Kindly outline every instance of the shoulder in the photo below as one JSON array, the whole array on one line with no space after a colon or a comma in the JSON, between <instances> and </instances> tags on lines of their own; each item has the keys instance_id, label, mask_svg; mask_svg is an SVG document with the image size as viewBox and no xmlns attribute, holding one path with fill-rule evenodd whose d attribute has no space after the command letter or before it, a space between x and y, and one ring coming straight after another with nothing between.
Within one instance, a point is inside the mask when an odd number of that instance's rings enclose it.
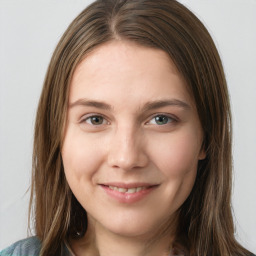
<instances>
[{"instance_id":1,"label":"shoulder","mask_svg":"<svg viewBox=\"0 0 256 256\"><path fill-rule=\"evenodd\" d=\"M21 240L13 244L2 251L0 252L0 256L39 256L40 249L41 247L41 243L40 241L36 236Z\"/></svg>"}]
</instances>

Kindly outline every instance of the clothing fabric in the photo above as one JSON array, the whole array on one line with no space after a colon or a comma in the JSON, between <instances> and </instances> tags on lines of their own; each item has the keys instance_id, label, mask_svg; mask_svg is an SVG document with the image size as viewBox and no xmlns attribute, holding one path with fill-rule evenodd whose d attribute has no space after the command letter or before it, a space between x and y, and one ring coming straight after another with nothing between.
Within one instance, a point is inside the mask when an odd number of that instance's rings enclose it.
<instances>
[{"instance_id":1,"label":"clothing fabric","mask_svg":"<svg viewBox=\"0 0 256 256\"><path fill-rule=\"evenodd\" d=\"M0 256L39 256L40 249L41 247L41 243L39 239L36 236L21 240L17 242L5 249L0 252ZM62 256L72 256L72 254L67 247L63 243L62 252ZM255 256L253 253L251 256Z\"/></svg>"},{"instance_id":2,"label":"clothing fabric","mask_svg":"<svg viewBox=\"0 0 256 256\"><path fill-rule=\"evenodd\" d=\"M41 245L41 243L39 239L35 236L29 238L21 240L13 244L0 252L0 256L39 256ZM63 244L62 251L62 256L70 256L73 254L69 253L69 252L68 248L64 245Z\"/></svg>"}]
</instances>

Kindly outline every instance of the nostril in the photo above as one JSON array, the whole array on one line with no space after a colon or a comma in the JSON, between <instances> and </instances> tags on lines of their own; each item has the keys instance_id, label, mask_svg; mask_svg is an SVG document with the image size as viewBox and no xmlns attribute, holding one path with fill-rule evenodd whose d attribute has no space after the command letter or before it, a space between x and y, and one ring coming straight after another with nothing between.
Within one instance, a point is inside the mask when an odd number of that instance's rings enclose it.
<instances>
[{"instance_id":1,"label":"nostril","mask_svg":"<svg viewBox=\"0 0 256 256\"><path fill-rule=\"evenodd\" d=\"M125 170L132 170L135 168L140 168L146 166L148 162L148 158L143 149L143 143L140 137L136 139L135 133L130 131L133 129L129 129L129 131L124 131L120 128L121 129L117 132L109 145L109 149L107 158L108 164L111 168L119 168ZM129 135L126 134L129 133Z\"/></svg>"}]
</instances>

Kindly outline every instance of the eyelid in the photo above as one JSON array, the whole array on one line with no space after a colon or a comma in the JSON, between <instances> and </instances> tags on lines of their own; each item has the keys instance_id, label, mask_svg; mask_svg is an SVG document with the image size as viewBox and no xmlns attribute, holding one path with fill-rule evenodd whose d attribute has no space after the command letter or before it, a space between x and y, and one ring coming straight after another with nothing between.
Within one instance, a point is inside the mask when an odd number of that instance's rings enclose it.
<instances>
[{"instance_id":1,"label":"eyelid","mask_svg":"<svg viewBox=\"0 0 256 256\"><path fill-rule=\"evenodd\" d=\"M146 124L150 124L148 123L154 118L158 116L165 116L173 120L172 122L178 122L179 120L180 119L176 116L172 114L170 114L159 112L161 113L156 113L152 115L147 119ZM108 122L107 123L107 124L111 124L110 123L108 119L105 115L97 113L88 113L90 114L86 114L81 117L78 122L81 123L85 123L85 121L91 117L97 116L101 117Z\"/></svg>"},{"instance_id":2,"label":"eyelid","mask_svg":"<svg viewBox=\"0 0 256 256\"><path fill-rule=\"evenodd\" d=\"M150 116L150 117L146 123L146 124L150 124L148 123L153 119L158 116L165 116L173 120L172 121L171 123L180 121L179 120L179 118L172 114L162 113L157 113ZM164 125L166 125L170 124L168 123L166 124ZM164 126L163 124L162 126Z\"/></svg>"},{"instance_id":3,"label":"eyelid","mask_svg":"<svg viewBox=\"0 0 256 256\"><path fill-rule=\"evenodd\" d=\"M102 114L96 113L89 113L91 114L86 114L82 116L79 120L79 123L85 123L89 118L97 116L98 117L102 117L105 121L106 119L107 124L108 124L110 123L106 117ZM102 125L104 125L103 123Z\"/></svg>"}]
</instances>

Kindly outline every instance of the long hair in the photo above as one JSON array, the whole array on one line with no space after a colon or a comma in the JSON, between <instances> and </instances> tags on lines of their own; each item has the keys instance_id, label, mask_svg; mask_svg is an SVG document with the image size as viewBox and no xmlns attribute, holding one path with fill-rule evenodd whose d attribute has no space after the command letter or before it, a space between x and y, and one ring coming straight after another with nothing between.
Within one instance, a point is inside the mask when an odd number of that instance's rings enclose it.
<instances>
[{"instance_id":1,"label":"long hair","mask_svg":"<svg viewBox=\"0 0 256 256\"><path fill-rule=\"evenodd\" d=\"M64 173L61 154L68 102L69 89L72 76L76 67L87 54L97 47L112 40L132 41L139 45L163 50L168 54L187 83L187 89L194 99L204 134L203 146L207 155L204 160L199 161L196 180L191 193L179 210L178 227L176 234L174 245L183 250L190 256L226 255L249 255L248 251L238 244L234 236L234 228L231 207L232 162L231 149L231 117L228 92L224 72L219 55L212 39L207 30L194 14L181 4L174 0L98 0L85 9L70 25L62 37L54 52L46 75L37 113L35 128L32 183L30 206L30 212L34 214L36 235L42 240L41 256L61 255L61 245L67 237L78 238L84 236L87 226L86 212L76 200L67 183Z\"/></svg>"}]
</instances>

